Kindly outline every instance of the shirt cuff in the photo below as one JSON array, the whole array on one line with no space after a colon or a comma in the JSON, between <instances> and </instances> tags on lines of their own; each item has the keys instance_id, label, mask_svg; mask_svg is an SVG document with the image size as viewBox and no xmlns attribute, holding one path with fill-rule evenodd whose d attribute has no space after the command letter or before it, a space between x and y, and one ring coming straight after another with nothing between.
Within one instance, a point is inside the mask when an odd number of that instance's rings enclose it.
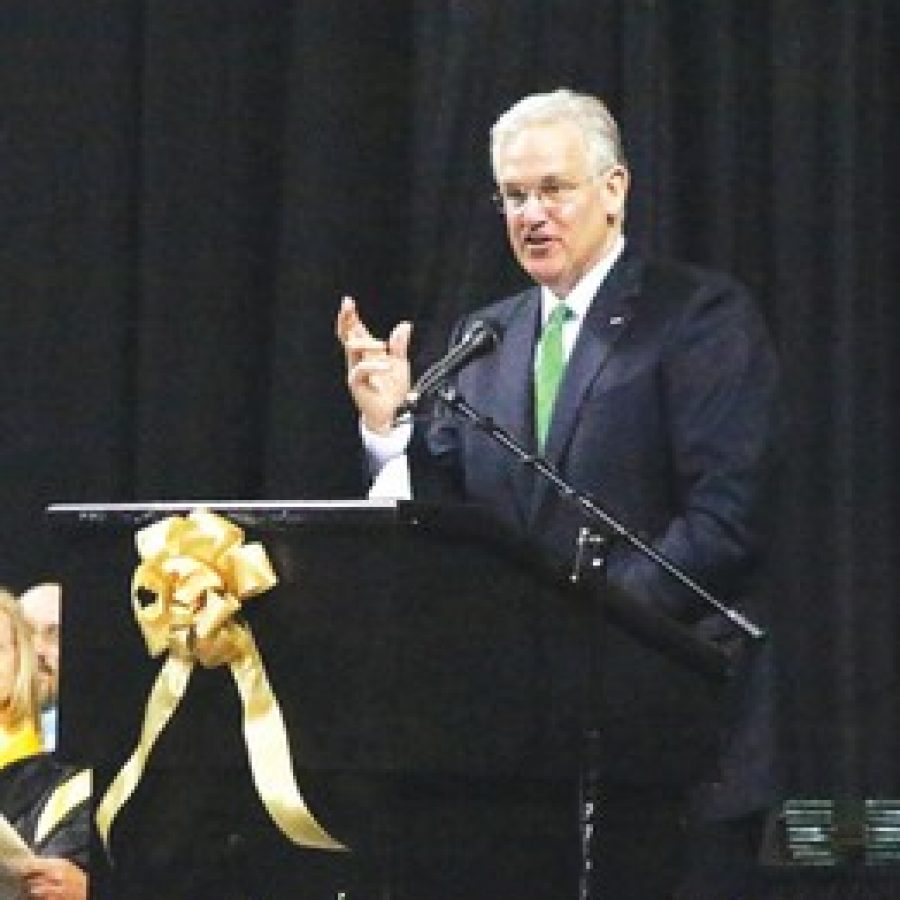
<instances>
[{"instance_id":1,"label":"shirt cuff","mask_svg":"<svg viewBox=\"0 0 900 900\"><path fill-rule=\"evenodd\" d=\"M384 435L372 432L360 421L360 432L370 471L375 475L367 496L371 499L412 499L411 480L406 452L412 436L412 424L408 422L398 424L388 433Z\"/></svg>"}]
</instances>

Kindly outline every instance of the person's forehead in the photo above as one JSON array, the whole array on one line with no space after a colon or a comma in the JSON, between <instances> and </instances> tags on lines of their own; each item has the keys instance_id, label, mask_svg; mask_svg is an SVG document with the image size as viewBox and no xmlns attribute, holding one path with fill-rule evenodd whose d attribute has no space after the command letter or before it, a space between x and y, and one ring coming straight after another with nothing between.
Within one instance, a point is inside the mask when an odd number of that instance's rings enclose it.
<instances>
[{"instance_id":1,"label":"person's forehead","mask_svg":"<svg viewBox=\"0 0 900 900\"><path fill-rule=\"evenodd\" d=\"M497 158L498 169L502 171L518 171L525 168L544 168L551 170L582 164L587 161L587 147L581 130L571 122L555 122L530 125L523 128L498 147Z\"/></svg>"}]
</instances>

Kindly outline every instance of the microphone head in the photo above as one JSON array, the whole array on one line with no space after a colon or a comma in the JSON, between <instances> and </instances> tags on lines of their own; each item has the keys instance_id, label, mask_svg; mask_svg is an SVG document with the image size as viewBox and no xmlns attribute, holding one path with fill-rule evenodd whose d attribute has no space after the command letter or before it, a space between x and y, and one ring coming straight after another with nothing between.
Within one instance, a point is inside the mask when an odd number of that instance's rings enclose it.
<instances>
[{"instance_id":1,"label":"microphone head","mask_svg":"<svg viewBox=\"0 0 900 900\"><path fill-rule=\"evenodd\" d=\"M440 359L427 369L412 387L400 412L414 411L422 398L432 393L451 376L474 360L494 350L501 339L502 329L492 321L476 319L467 328L458 342Z\"/></svg>"},{"instance_id":2,"label":"microphone head","mask_svg":"<svg viewBox=\"0 0 900 900\"><path fill-rule=\"evenodd\" d=\"M463 338L463 343L477 347L480 352L487 352L495 349L502 339L503 329L494 321L482 319L477 319L468 328Z\"/></svg>"}]
</instances>

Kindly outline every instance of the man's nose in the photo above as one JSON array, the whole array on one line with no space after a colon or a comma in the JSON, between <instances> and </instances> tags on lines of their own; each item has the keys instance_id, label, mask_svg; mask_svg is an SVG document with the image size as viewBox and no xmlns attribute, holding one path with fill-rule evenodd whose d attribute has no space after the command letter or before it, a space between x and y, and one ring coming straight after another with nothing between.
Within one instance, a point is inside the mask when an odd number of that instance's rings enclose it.
<instances>
[{"instance_id":1,"label":"man's nose","mask_svg":"<svg viewBox=\"0 0 900 900\"><path fill-rule=\"evenodd\" d=\"M538 190L534 190L527 193L520 215L524 221L530 223L539 222L545 220L547 216L546 210Z\"/></svg>"}]
</instances>

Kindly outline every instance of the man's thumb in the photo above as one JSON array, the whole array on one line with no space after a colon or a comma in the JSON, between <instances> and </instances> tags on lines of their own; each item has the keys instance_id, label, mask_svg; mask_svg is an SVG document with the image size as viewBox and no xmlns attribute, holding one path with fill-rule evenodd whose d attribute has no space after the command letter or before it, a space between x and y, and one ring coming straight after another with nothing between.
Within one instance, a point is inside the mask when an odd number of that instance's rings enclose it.
<instances>
[{"instance_id":1,"label":"man's thumb","mask_svg":"<svg viewBox=\"0 0 900 900\"><path fill-rule=\"evenodd\" d=\"M410 322L405 321L397 324L392 330L388 339L388 351L391 356L406 358L408 354L413 327Z\"/></svg>"}]
</instances>

